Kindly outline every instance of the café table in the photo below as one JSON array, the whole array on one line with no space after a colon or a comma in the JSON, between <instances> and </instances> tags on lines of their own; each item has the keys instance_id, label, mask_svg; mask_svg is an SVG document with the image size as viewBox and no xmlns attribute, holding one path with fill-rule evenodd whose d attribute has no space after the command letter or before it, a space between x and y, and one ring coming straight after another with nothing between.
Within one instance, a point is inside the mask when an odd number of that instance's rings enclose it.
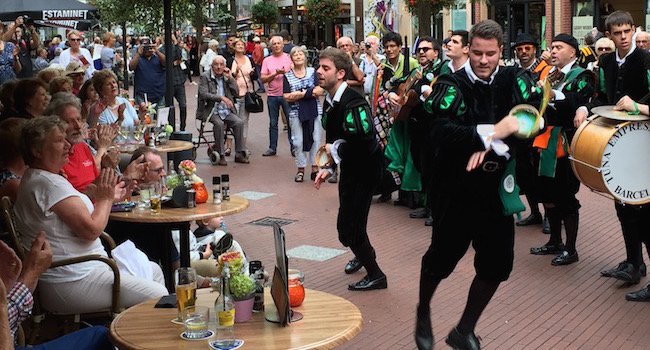
<instances>
[{"instance_id":1,"label":"caf\u00e9 table","mask_svg":"<svg viewBox=\"0 0 650 350\"><path fill-rule=\"evenodd\" d=\"M193 148L193 143L189 141L175 140L169 140L164 143L155 146L154 149L162 153L170 153L182 151L189 150ZM124 145L120 146L120 152L129 154L134 152L137 148L144 145L134 145Z\"/></svg>"},{"instance_id":2,"label":"caf\u00e9 table","mask_svg":"<svg viewBox=\"0 0 650 350\"><path fill-rule=\"evenodd\" d=\"M359 309L352 303L340 297L321 291L306 289L306 296L302 305L293 309L303 314L303 319L283 327L265 320L263 312L253 314L252 320L242 323L236 323L234 327L235 338L245 340L241 349L332 349L350 340L360 332L363 326L363 318ZM183 331L183 325L174 324L170 321L177 316L178 312L176 308L153 308L158 299L153 299L131 307L119 314L111 323L110 330L113 341L118 348L123 350L130 349L209 349L208 342L217 338L218 334L209 339L190 341L181 339L180 335ZM213 304L219 293L204 289L198 289L196 305L211 307L210 313L211 321L207 327L211 330L216 331ZM265 291L265 311L275 310L268 287Z\"/></svg>"},{"instance_id":3,"label":"caf\u00e9 table","mask_svg":"<svg viewBox=\"0 0 650 350\"><path fill-rule=\"evenodd\" d=\"M190 267L189 248L189 239L190 223L197 220L201 220L238 213L249 207L249 201L241 196L231 195L229 200L225 200L220 204L213 204L211 194L206 203L197 204L194 208L173 208L164 206L159 213L154 213L149 209L141 210L135 209L129 212L114 212L110 214L109 220L125 223L155 224L155 232L139 232L134 234L164 234L162 259L163 271L168 290L174 291L172 272L171 249L172 245L171 230L180 230L180 263L182 267ZM137 201L137 196L131 200Z\"/></svg>"}]
</instances>

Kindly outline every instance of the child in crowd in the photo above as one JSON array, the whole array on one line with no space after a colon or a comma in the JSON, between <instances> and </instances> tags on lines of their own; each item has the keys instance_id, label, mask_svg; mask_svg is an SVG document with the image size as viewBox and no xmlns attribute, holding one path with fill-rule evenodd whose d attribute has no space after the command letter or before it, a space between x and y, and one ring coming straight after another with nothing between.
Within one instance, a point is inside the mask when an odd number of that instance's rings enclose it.
<instances>
[{"instance_id":1,"label":"child in crowd","mask_svg":"<svg viewBox=\"0 0 650 350\"><path fill-rule=\"evenodd\" d=\"M234 240L232 235L226 232L226 228L222 216L205 220L197 220L198 227L194 232L190 234L190 263L200 277L213 277L217 276L217 257L226 252L239 252L244 260L244 271L248 271L249 267L247 258L243 250L238 242ZM180 232L175 229L172 233L172 237L177 250L180 251ZM198 286L209 286L209 282L197 276L199 280Z\"/></svg>"}]
</instances>

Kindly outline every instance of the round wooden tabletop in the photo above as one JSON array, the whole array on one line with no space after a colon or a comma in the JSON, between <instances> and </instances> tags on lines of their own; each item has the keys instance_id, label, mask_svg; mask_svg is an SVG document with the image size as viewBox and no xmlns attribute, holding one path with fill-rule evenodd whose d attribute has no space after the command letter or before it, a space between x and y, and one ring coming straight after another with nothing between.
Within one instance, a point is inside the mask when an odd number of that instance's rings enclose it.
<instances>
[{"instance_id":1,"label":"round wooden tabletop","mask_svg":"<svg viewBox=\"0 0 650 350\"><path fill-rule=\"evenodd\" d=\"M114 212L110 214L109 219L124 222L151 223L170 223L187 222L234 214L245 210L249 205L249 201L242 197L235 195L231 195L229 200L225 200L220 204L213 204L211 194L206 203L198 204L193 208L169 208L164 206L159 213L153 214L150 209L141 210L135 209L130 212Z\"/></svg>"},{"instance_id":2,"label":"round wooden tabletop","mask_svg":"<svg viewBox=\"0 0 650 350\"><path fill-rule=\"evenodd\" d=\"M254 313L252 319L246 322L235 324L234 330L236 338L245 340L242 349L332 349L350 340L362 330L363 320L360 310L352 303L340 297L320 291L306 289L306 296L302 306L293 309L303 314L304 318L285 327L266 321L263 313ZM181 339L180 335L183 331L183 326L172 323L171 320L177 316L177 309L153 308L158 299L139 304L124 311L114 319L110 327L111 336L119 349L209 349L208 342L217 336L207 340L189 341ZM218 293L212 293L207 289L198 290L196 304L212 308ZM275 310L268 287L265 291L265 308ZM211 322L208 327L215 332L214 309L210 309Z\"/></svg>"},{"instance_id":3,"label":"round wooden tabletop","mask_svg":"<svg viewBox=\"0 0 650 350\"><path fill-rule=\"evenodd\" d=\"M153 148L158 151L164 153L168 153L181 151L188 150L193 148L193 143L189 141L175 140L169 140L163 144L157 145ZM124 145L120 147L120 153L132 153L138 148L145 145Z\"/></svg>"}]
</instances>

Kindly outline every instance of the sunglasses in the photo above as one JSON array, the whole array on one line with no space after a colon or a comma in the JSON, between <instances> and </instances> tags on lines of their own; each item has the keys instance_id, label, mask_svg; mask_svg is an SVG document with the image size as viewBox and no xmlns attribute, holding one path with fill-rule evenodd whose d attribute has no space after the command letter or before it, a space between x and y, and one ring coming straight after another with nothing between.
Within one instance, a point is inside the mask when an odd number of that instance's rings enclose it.
<instances>
[{"instance_id":1,"label":"sunglasses","mask_svg":"<svg viewBox=\"0 0 650 350\"><path fill-rule=\"evenodd\" d=\"M428 47L421 47L417 49L417 52L420 53L420 52L425 53L429 51L430 50L432 50L432 48Z\"/></svg>"},{"instance_id":2,"label":"sunglasses","mask_svg":"<svg viewBox=\"0 0 650 350\"><path fill-rule=\"evenodd\" d=\"M612 51L612 49L608 47L601 47L596 49L598 50L596 51Z\"/></svg>"},{"instance_id":3,"label":"sunglasses","mask_svg":"<svg viewBox=\"0 0 650 350\"><path fill-rule=\"evenodd\" d=\"M535 49L536 48L532 45L524 45L516 47L516 51L518 52L531 51Z\"/></svg>"},{"instance_id":4,"label":"sunglasses","mask_svg":"<svg viewBox=\"0 0 650 350\"><path fill-rule=\"evenodd\" d=\"M72 38L68 40L71 40L69 41L75 42L79 42L82 40L79 38Z\"/></svg>"}]
</instances>

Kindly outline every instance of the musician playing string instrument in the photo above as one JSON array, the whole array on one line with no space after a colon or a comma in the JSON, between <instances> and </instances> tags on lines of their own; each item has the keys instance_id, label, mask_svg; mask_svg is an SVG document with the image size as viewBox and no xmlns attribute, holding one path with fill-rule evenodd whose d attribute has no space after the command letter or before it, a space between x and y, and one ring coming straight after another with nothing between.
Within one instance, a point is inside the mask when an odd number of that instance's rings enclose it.
<instances>
[{"instance_id":1,"label":"musician playing string instrument","mask_svg":"<svg viewBox=\"0 0 650 350\"><path fill-rule=\"evenodd\" d=\"M527 73L515 67L499 67L498 63L502 53L503 32L499 24L490 19L476 24L471 29L469 51L470 63L455 74L443 74L437 79L432 92L424 103L424 107L433 117L426 143L433 148L434 157L430 159L435 169L431 188L433 221L432 243L422 259L415 339L419 349L432 349L434 341L432 336L430 301L439 283L450 275L471 244L475 250L474 263L476 274L470 288L465 310L458 324L449 334L445 342L456 349L480 349L479 341L474 332L478 320L502 281L507 280L512 269L514 256L514 224L513 213L523 210L514 176L514 149L518 143L510 136L519 130L519 121L508 112L516 105L527 102L536 106L537 90ZM467 212L472 213L471 221L467 219Z\"/></svg>"},{"instance_id":2,"label":"musician playing string instrument","mask_svg":"<svg viewBox=\"0 0 650 350\"><path fill-rule=\"evenodd\" d=\"M544 246L531 248L530 253L536 255L557 255L550 263L555 266L572 264L579 260L576 245L578 229L580 204L576 197L580 183L572 171L568 156L568 149L576 129L573 122L576 108L589 102L595 90L595 77L591 71L586 70L578 65L576 57L579 51L577 39L568 34L559 34L553 38L551 46L551 69L547 77L552 88L551 101L546 112L548 126L545 132L535 138L532 146L537 150L533 159L538 176L534 179L535 197L543 203L550 226L550 239ZM566 244L562 244L562 224L564 224L566 235Z\"/></svg>"},{"instance_id":3,"label":"musician playing string instrument","mask_svg":"<svg viewBox=\"0 0 650 350\"><path fill-rule=\"evenodd\" d=\"M429 166L427 171L423 172L425 165L430 165L424 151L424 139L430 118L426 116L422 101L427 97L431 90L432 83L439 74L441 67L446 66L447 60L443 61L439 58L440 46L436 40L430 37L422 37L419 42L416 51L419 65L406 75L396 81L402 89L400 93L403 100L397 119L405 121L395 123L388 145L385 151L385 155L391 163L387 166L389 171L394 171L400 174L402 182L402 189L407 189L415 191L421 191L421 195L425 195L426 183L431 170ZM409 215L413 218L428 218L431 214L422 202L422 207L417 209ZM406 128L401 132L395 132L402 128Z\"/></svg>"},{"instance_id":4,"label":"musician playing string instrument","mask_svg":"<svg viewBox=\"0 0 650 350\"><path fill-rule=\"evenodd\" d=\"M576 112L576 124L579 125L588 115L588 107L593 107L601 105L615 105L625 94L635 101L639 101L650 92L650 54L643 50L633 46L633 36L635 29L633 19L629 12L621 11L615 11L607 17L605 22L606 34L614 43L616 47L615 52L605 53L599 57L599 84L596 95L591 104L579 108ZM640 282L640 277L646 275L646 266L643 261L642 248L642 237L646 237L650 231L650 205L637 206L633 205L626 205L616 202L615 206L618 218L620 222L626 250L626 259L613 268L600 272L605 277L613 277L629 284L636 284ZM639 291L626 294L626 299L636 301L650 301L650 291L645 288ZM648 174L639 174L636 176L648 176ZM638 150L644 153L648 150Z\"/></svg>"}]
</instances>

